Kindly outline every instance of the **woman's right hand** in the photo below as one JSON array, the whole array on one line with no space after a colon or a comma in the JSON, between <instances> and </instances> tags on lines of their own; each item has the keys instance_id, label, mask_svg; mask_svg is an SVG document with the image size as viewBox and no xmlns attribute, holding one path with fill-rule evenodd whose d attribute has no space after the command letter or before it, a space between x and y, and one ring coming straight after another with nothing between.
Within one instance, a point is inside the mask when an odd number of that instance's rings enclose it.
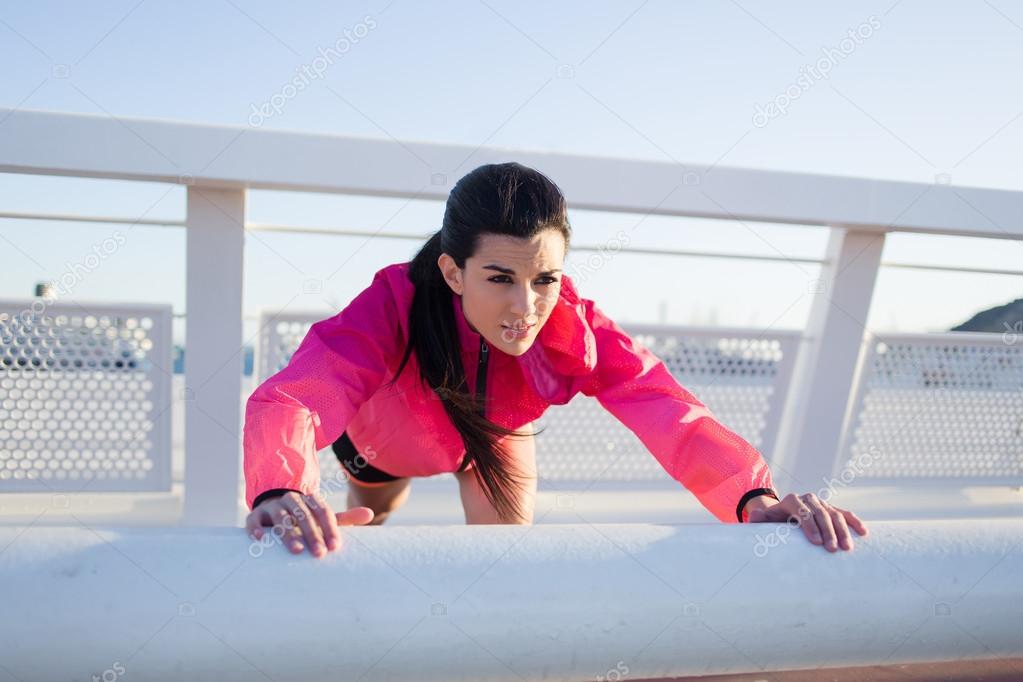
<instances>
[{"instance_id":1,"label":"woman's right hand","mask_svg":"<svg viewBox=\"0 0 1023 682\"><path fill-rule=\"evenodd\" d=\"M250 512L246 520L246 531L253 540L258 541L262 539L268 527L273 528L273 533L293 553L301 553L306 545L315 557L319 558L341 547L340 526L369 524L374 517L374 512L368 507L357 507L335 514L322 494L305 495L292 491L283 495L265 500Z\"/></svg>"}]
</instances>

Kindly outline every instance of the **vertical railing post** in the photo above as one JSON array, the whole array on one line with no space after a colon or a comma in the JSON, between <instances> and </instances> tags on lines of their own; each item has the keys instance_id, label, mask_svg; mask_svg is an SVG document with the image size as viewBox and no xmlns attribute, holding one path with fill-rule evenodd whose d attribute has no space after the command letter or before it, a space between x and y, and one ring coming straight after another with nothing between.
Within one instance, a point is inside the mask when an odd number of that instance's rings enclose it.
<instances>
[{"instance_id":1,"label":"vertical railing post","mask_svg":"<svg viewBox=\"0 0 1023 682\"><path fill-rule=\"evenodd\" d=\"M806 330L801 342L791 389L783 413L774 472L776 483L787 492L816 492L825 485L835 471L850 404L859 370L867 320L884 243L884 234L834 227L831 232L827 249L827 260L822 269Z\"/></svg>"},{"instance_id":2,"label":"vertical railing post","mask_svg":"<svg viewBox=\"0 0 1023 682\"><path fill-rule=\"evenodd\" d=\"M185 393L182 397L185 409L185 481L183 523L190 525L233 525L238 522L240 490L240 441L243 347L242 328L242 305L245 189L216 189L192 185L187 190L186 249L187 278L186 306Z\"/></svg>"}]
</instances>

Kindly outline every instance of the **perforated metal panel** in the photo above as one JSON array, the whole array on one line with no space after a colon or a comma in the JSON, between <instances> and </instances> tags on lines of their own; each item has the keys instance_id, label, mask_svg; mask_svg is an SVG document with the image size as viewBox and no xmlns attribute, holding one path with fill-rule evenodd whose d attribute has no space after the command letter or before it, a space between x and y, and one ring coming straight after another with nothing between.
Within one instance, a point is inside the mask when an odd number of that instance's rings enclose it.
<instances>
[{"instance_id":1,"label":"perforated metal panel","mask_svg":"<svg viewBox=\"0 0 1023 682\"><path fill-rule=\"evenodd\" d=\"M851 472L857 481L869 484L904 483L909 479L943 480L963 484L1019 485L1023 480L1023 341L998 334L949 333L941 334L890 334L870 337L842 453L840 473Z\"/></svg>"},{"instance_id":2,"label":"perforated metal panel","mask_svg":"<svg viewBox=\"0 0 1023 682\"><path fill-rule=\"evenodd\" d=\"M771 332L762 336L751 330L641 325L622 325L627 332L665 362L675 378L709 407L719 419L770 458L799 340L798 332ZM537 463L541 479L549 481L649 481L677 485L632 432L592 398L580 395L564 406L553 406L536 424L546 429L537 439ZM260 381L283 368L312 323L324 317L316 313L262 314L258 365ZM332 471L336 463L329 449L320 453L321 463Z\"/></svg>"},{"instance_id":3,"label":"perforated metal panel","mask_svg":"<svg viewBox=\"0 0 1023 682\"><path fill-rule=\"evenodd\" d=\"M171 306L49 303L38 300L0 301L0 491L63 491L165 491L171 488Z\"/></svg>"},{"instance_id":4,"label":"perforated metal panel","mask_svg":"<svg viewBox=\"0 0 1023 682\"><path fill-rule=\"evenodd\" d=\"M256 350L255 366L258 384L285 367L312 324L330 315L311 311L299 312L273 313L263 310L259 320L259 343Z\"/></svg>"},{"instance_id":5,"label":"perforated metal panel","mask_svg":"<svg viewBox=\"0 0 1023 682\"><path fill-rule=\"evenodd\" d=\"M720 421L752 444L770 459L799 341L797 332L773 332L764 335L748 330L622 324L626 332L662 360L679 383L701 400ZM677 485L634 434L592 398L578 394L568 405L551 408L536 424L547 429L537 440L537 462L541 478L550 481L646 481Z\"/></svg>"},{"instance_id":6,"label":"perforated metal panel","mask_svg":"<svg viewBox=\"0 0 1023 682\"><path fill-rule=\"evenodd\" d=\"M306 311L278 313L263 311L259 318L260 330L255 362L256 385L285 367L312 324L330 315L324 312ZM321 478L321 488L328 492L333 492L344 487L345 475L331 447L327 447L318 452Z\"/></svg>"}]
</instances>

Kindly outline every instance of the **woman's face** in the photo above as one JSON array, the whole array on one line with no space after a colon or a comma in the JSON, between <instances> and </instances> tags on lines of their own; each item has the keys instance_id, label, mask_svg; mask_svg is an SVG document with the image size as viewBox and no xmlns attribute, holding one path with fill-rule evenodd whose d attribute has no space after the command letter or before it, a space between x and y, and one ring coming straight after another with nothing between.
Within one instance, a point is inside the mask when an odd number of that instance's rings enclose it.
<instances>
[{"instance_id":1,"label":"woman's face","mask_svg":"<svg viewBox=\"0 0 1023 682\"><path fill-rule=\"evenodd\" d=\"M475 255L467 258L464 270L459 268L448 254L441 254L438 264L453 292L462 297L462 307L468 324L486 339L490 345L514 356L522 355L531 347L558 300L566 246L563 235L556 229L548 229L528 240L489 233L481 234Z\"/></svg>"}]
</instances>

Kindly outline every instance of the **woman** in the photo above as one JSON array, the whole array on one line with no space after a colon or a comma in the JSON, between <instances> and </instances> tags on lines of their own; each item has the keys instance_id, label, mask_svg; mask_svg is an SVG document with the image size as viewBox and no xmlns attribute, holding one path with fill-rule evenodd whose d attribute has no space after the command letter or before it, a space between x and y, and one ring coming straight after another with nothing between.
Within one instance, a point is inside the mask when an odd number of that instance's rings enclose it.
<instances>
[{"instance_id":1,"label":"woman","mask_svg":"<svg viewBox=\"0 0 1023 682\"><path fill-rule=\"evenodd\" d=\"M244 436L244 462L249 534L259 540L265 527L279 524L292 552L302 552L304 542L317 557L340 546L338 526L380 523L408 497L411 478L453 471L458 481L467 523L532 523L536 482L532 423L552 404L566 404L577 392L592 396L636 434L662 466L722 522L797 521L811 541L833 551L852 548L850 525L863 536L867 529L853 513L832 507L812 494L777 497L766 462L751 445L717 421L701 402L677 383L660 360L634 341L590 300L581 298L562 268L571 234L561 190L543 174L515 162L478 167L459 181L449 195L442 225L410 262L388 266L338 315L314 324L285 368L261 384L247 402ZM348 510L335 515L321 494L316 452L330 443L349 476Z\"/></svg>"}]
</instances>

